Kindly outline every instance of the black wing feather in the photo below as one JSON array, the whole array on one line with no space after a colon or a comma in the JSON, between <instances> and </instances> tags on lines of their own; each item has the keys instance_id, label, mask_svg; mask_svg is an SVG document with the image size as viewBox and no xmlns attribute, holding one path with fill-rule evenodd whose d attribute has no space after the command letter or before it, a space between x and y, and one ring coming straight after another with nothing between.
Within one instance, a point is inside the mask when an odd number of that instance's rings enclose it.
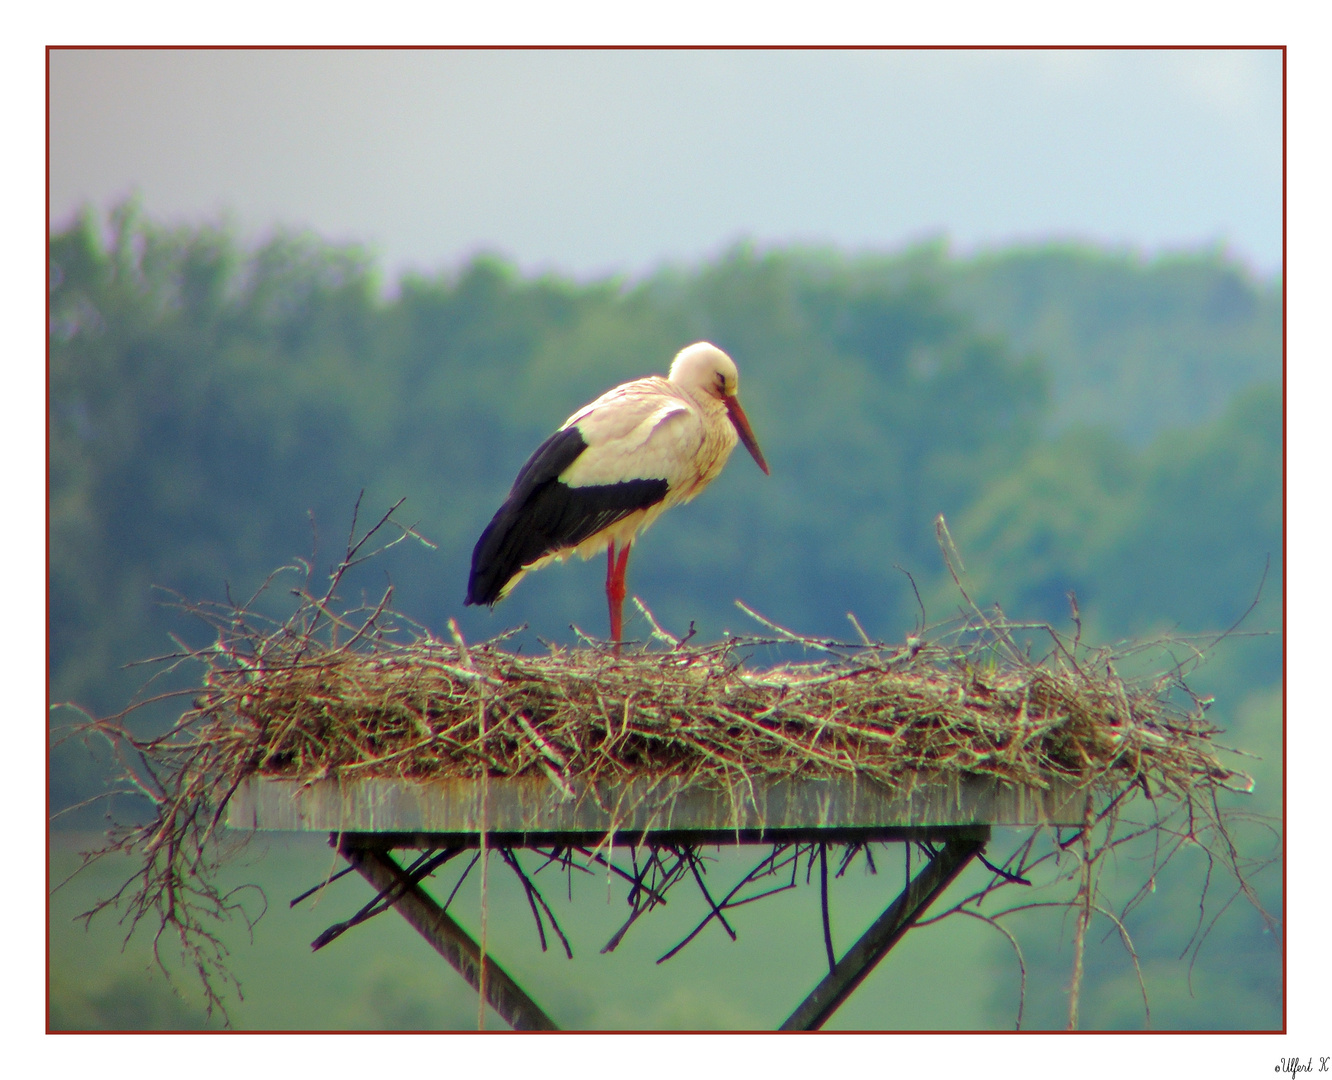
<instances>
[{"instance_id":1,"label":"black wing feather","mask_svg":"<svg viewBox=\"0 0 1332 1080\"><path fill-rule=\"evenodd\" d=\"M654 505L665 497L669 483L664 479L636 479L610 485L570 487L557 479L588 447L576 425L560 430L542 443L522 467L505 501L481 535L474 550L465 604L494 605L507 582L522 568L555 551L575 545L634 512Z\"/></svg>"}]
</instances>

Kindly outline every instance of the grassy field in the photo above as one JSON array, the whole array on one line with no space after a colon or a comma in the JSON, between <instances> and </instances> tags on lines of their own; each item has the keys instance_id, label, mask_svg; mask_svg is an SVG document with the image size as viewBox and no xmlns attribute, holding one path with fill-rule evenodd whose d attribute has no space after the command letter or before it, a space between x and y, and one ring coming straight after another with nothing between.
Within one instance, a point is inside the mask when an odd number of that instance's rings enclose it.
<instances>
[{"instance_id":1,"label":"grassy field","mask_svg":"<svg viewBox=\"0 0 1332 1080\"><path fill-rule=\"evenodd\" d=\"M714 922L682 952L662 965L653 962L694 927L706 911L696 891L681 889L667 906L640 920L612 955L598 952L626 915L623 888L601 876L574 875L572 903L552 867L536 879L575 950L570 962L554 940L543 954L524 898L514 876L496 860L491 869L488 936L492 954L562 1027L586 1029L773 1029L821 978L825 967L816 877L793 890L734 911L735 942ZM308 945L328 925L346 918L370 897L369 887L354 874L331 885L320 900L289 909L288 902L334 867L332 853L320 837L253 840L230 871L235 883L259 883L269 902L251 937L235 924L224 934L245 997L227 1000L232 1022L239 1029L344 1029L457 1030L477 1027L476 994L393 912L351 930L317 954ZM835 1015L829 1029L1011 1029L1016 1019L1019 979L1011 948L993 929L974 919L956 918L911 932ZM177 979L180 996L152 966L147 942L136 936L125 949L113 917L102 916L87 933L73 916L117 885L128 866L105 862L75 878L52 897L50 932L50 1026L55 1029L196 1029L210 1026L190 977ZM1280 1023L1273 949L1257 956L1213 947L1190 975L1185 962L1152 952L1143 959L1156 1027L1265 1027ZM1019 916L1012 926L1026 950L1028 981L1024 1027L1060 1027L1066 1015L1072 921L1056 910ZM1142 1028L1142 999L1128 959L1116 940L1092 937L1082 1013L1084 1027ZM895 896L903 881L900 847L878 855L878 875L868 875L861 858L831 890L834 942L841 953ZM707 874L713 890L737 881L759 856L722 849ZM94 837L56 833L51 851L53 880L59 881L78 864L78 850ZM479 927L479 893L474 873L450 909L475 937ZM973 865L948 895L981 882L985 871ZM442 900L457 874L452 869L433 890ZM489 1012L486 1027L505 1026ZM1000 831L992 851L1007 841Z\"/></svg>"},{"instance_id":2,"label":"grassy field","mask_svg":"<svg viewBox=\"0 0 1332 1080\"><path fill-rule=\"evenodd\" d=\"M571 962L553 939L543 955L523 893L511 872L496 860L491 866L488 938L493 955L563 1027L599 1029L771 1029L779 1024L826 970L816 882L791 891L734 912L735 942L715 922L678 955L660 966L653 962L690 931L707 911L700 896L682 887L669 904L639 921L613 954L598 951L625 918L624 889L602 876L575 875L572 903L552 867L536 879L575 950ZM371 896L368 885L353 874L329 887L320 901L289 909L286 901L319 880L335 863L322 837L253 841L233 870L234 880L261 883L270 903L251 940L240 926L225 935L245 997L229 1005L233 1024L240 1029L465 1029L477 1027L476 994L394 913L355 928L317 954L308 943L327 926L350 915ZM51 914L51 1025L55 1028L196 1028L208 1025L189 979L178 980L183 999L150 966L147 942L134 939L124 951L114 918L102 917L88 933L72 916L115 886L127 867L105 863L82 874L53 896ZM837 1015L835 1028L979 1028L1012 1026L1018 976L997 934L966 919L910 934ZM860 859L832 889L834 941L843 951L894 897L902 882L901 854L869 876ZM760 856L722 850L709 870L710 889L736 881ZM60 880L78 864L77 851L94 837L57 833L52 850L53 880ZM479 926L479 893L474 872L450 909L475 937ZM452 870L435 892L442 900L457 874ZM492 1012L487 1027L504 1026Z\"/></svg>"}]
</instances>

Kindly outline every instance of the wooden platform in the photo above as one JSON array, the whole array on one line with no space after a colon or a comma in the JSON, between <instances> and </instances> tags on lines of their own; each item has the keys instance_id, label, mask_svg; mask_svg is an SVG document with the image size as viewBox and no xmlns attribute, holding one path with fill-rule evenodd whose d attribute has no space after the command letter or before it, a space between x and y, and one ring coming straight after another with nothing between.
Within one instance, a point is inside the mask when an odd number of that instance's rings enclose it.
<instances>
[{"instance_id":1,"label":"wooden platform","mask_svg":"<svg viewBox=\"0 0 1332 1080\"><path fill-rule=\"evenodd\" d=\"M817 847L823 869L823 912L830 970L781 1026L787 1030L817 1030L963 869L984 850L993 826L1075 825L1083 820L1085 790L1058 780L1045 788L1010 784L991 777L936 777L917 775L892 788L860 778L755 780L730 790L685 784L676 778L638 779L619 784L520 778L416 781L368 778L307 784L273 777L252 777L239 787L228 804L228 825L235 830L324 831L344 858L375 890L375 897L337 932L390 905L517 1030L558 1030L558 1025L423 887L434 866L481 842L500 848L547 847L576 849L608 866L614 850L600 856L587 849L612 846L674 845L811 843ZM881 842L907 843L918 846L928 859L895 900L840 960L834 957L828 922L825 844ZM406 867L393 856L394 848L419 848L434 854Z\"/></svg>"},{"instance_id":2,"label":"wooden platform","mask_svg":"<svg viewBox=\"0 0 1332 1080\"><path fill-rule=\"evenodd\" d=\"M371 833L461 837L485 830L495 844L540 843L558 837L602 838L609 832L627 838L666 833L683 836L715 835L719 842L750 842L803 838L837 841L886 830L918 830L941 826L1079 824L1082 814L1082 789L1057 781L1047 789L1012 785L987 776L939 779L919 775L896 789L854 778L823 780L759 780L729 790L684 785L678 779L636 780L620 785L571 781L565 790L546 778L491 778L486 785L484 823L480 780L409 781L370 778L348 781L326 780L304 786L292 780L255 776L240 787L229 804L229 826L238 829Z\"/></svg>"}]
</instances>

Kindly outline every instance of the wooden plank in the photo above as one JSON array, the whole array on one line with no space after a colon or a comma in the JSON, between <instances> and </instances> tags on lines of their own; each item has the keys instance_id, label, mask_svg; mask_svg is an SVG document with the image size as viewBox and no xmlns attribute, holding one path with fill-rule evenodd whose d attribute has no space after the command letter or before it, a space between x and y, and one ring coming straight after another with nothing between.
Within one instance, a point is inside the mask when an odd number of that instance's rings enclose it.
<instances>
[{"instance_id":1,"label":"wooden plank","mask_svg":"<svg viewBox=\"0 0 1332 1080\"><path fill-rule=\"evenodd\" d=\"M339 851L380 894L395 890L394 907L425 940L479 992L481 960L479 945L417 884L412 882L395 860L385 851L344 842ZM559 1028L490 956L485 956L486 1001L514 1030L555 1031Z\"/></svg>"},{"instance_id":2,"label":"wooden plank","mask_svg":"<svg viewBox=\"0 0 1332 1080\"><path fill-rule=\"evenodd\" d=\"M984 841L973 839L954 839L948 841L940 851L908 885L906 889L853 946L778 1030L807 1031L819 1029L935 899L984 846Z\"/></svg>"},{"instance_id":3,"label":"wooden plank","mask_svg":"<svg viewBox=\"0 0 1332 1080\"><path fill-rule=\"evenodd\" d=\"M932 825L928 826L877 826L746 830L712 829L616 830L610 834L600 831L486 832L487 846L516 848L577 847L593 848L611 841L616 848L634 847L646 844L723 846L757 844L783 844L816 842L840 844L889 843L940 843L947 839L990 834L988 825ZM345 833L339 835L360 837L360 842L373 841L377 847L435 849L452 847L477 848L481 833L399 832Z\"/></svg>"},{"instance_id":4,"label":"wooden plank","mask_svg":"<svg viewBox=\"0 0 1332 1080\"><path fill-rule=\"evenodd\" d=\"M1079 824L1082 810L1079 788L1068 782L1053 782L1049 790L1009 784L992 777L911 777L895 788L853 777L824 780L759 780L727 790L683 783L677 778L637 779L618 785L571 780L565 791L544 776L488 779L483 822L480 780L415 781L368 778L345 781L329 779L306 785L280 778L252 777L240 786L229 805L229 827L240 829L375 833L473 834L482 830L541 840L544 835L663 832L747 832L762 840L786 830L848 830L915 826Z\"/></svg>"}]
</instances>

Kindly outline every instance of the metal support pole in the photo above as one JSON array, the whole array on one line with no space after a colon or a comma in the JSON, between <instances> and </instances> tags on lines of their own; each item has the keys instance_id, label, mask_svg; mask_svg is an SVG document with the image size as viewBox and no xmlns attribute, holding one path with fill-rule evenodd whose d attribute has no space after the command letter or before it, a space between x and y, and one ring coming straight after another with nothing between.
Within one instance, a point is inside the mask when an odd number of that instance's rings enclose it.
<instances>
[{"instance_id":1,"label":"metal support pole","mask_svg":"<svg viewBox=\"0 0 1332 1080\"><path fill-rule=\"evenodd\" d=\"M480 947L418 884L411 881L402 868L387 852L378 848L350 846L344 840L341 853L358 872L379 892L395 896L393 906L422 937L475 989L479 989L481 964ZM497 963L487 956L485 960L486 1002L515 1030L554 1031L559 1028Z\"/></svg>"},{"instance_id":2,"label":"metal support pole","mask_svg":"<svg viewBox=\"0 0 1332 1080\"><path fill-rule=\"evenodd\" d=\"M906 889L853 946L783 1024L779 1030L792 1031L807 1031L819 1029L885 955L901 938L914 922L984 846L986 840L970 837L949 839L942 849L908 885Z\"/></svg>"}]
</instances>

